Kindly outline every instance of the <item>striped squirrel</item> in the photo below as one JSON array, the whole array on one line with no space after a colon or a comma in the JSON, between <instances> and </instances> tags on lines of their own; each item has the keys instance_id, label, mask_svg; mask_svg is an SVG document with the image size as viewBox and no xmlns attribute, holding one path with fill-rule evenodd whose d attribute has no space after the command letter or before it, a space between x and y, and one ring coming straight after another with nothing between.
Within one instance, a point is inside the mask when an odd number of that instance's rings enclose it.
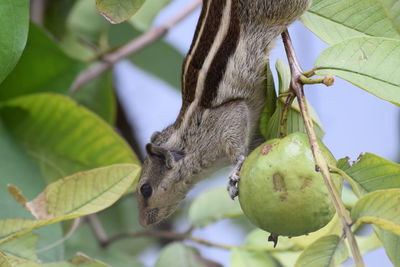
<instances>
[{"instance_id":1,"label":"striped squirrel","mask_svg":"<svg viewBox=\"0 0 400 267\"><path fill-rule=\"evenodd\" d=\"M235 165L229 178L228 191L232 198L238 195L237 186L240 168L247 154L261 141L258 129L258 124L265 100L264 88L265 84L265 72L269 51L275 38L279 35L309 7L311 0L203 0L203 6L191 46L183 64L182 85L182 106L176 121L161 132L156 132L152 135L150 143L146 145L147 157L144 162L142 173L137 189L140 223L145 227L159 222L175 211L180 202L197 181L205 177L204 172L219 163L231 163Z\"/></svg>"}]
</instances>

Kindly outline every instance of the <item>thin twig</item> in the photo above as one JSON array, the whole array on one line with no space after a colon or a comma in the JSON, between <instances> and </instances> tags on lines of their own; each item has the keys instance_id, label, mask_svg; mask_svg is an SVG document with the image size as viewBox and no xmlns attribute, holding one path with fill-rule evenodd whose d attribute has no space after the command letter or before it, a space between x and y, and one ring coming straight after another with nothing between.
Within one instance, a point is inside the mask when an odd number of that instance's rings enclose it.
<instances>
[{"instance_id":1,"label":"thin twig","mask_svg":"<svg viewBox=\"0 0 400 267\"><path fill-rule=\"evenodd\" d=\"M282 37L287 55L292 76L290 88L295 92L297 97L301 114L303 118L309 140L316 165L316 169L321 172L322 175L327 188L337 212L342 222L344 230L346 236L354 258L357 267L361 267L365 266L354 235L351 229L352 222L344 205L332 182L328 165L326 160L323 156L320 149L316 135L314 131L312 119L309 113L303 89L303 85L300 78L303 72L297 59L297 57L287 30L282 33Z\"/></svg>"},{"instance_id":2,"label":"thin twig","mask_svg":"<svg viewBox=\"0 0 400 267\"><path fill-rule=\"evenodd\" d=\"M94 235L101 247L105 247L104 246L103 244L108 240L109 240L108 236L101 222L97 216L96 214L92 214L85 217L89 223Z\"/></svg>"},{"instance_id":3,"label":"thin twig","mask_svg":"<svg viewBox=\"0 0 400 267\"><path fill-rule=\"evenodd\" d=\"M122 239L143 237L145 236L163 238L171 240L180 241L186 240L190 241L206 246L218 248L226 250L230 250L234 248L239 248L244 250L259 251L285 251L287 248L278 249L280 248L273 248L265 246L265 247L246 245L239 246L233 245L228 245L214 242L191 236L189 230L184 233L178 233L173 231L151 230L144 230L142 231L132 232L116 234L117 235L112 236L107 240L101 244L103 247L107 247L113 243Z\"/></svg>"},{"instance_id":4,"label":"thin twig","mask_svg":"<svg viewBox=\"0 0 400 267\"><path fill-rule=\"evenodd\" d=\"M341 176L347 181L352 188L353 191L358 198L360 198L362 195L358 186L354 180L344 171L338 168L333 166L329 166L330 172L333 173L339 174Z\"/></svg>"},{"instance_id":5,"label":"thin twig","mask_svg":"<svg viewBox=\"0 0 400 267\"><path fill-rule=\"evenodd\" d=\"M45 247L36 250L36 253L39 254L54 248L62 244L66 241L78 230L81 225L83 221L82 217L79 217L73 221L73 223L70 229L66 234L64 237Z\"/></svg>"},{"instance_id":6,"label":"thin twig","mask_svg":"<svg viewBox=\"0 0 400 267\"><path fill-rule=\"evenodd\" d=\"M115 64L119 61L135 53L164 36L168 31L185 18L200 6L203 0L194 0L190 5L185 8L178 14L174 17L163 24L154 28L143 34L134 40L121 47L115 51L103 56L101 61L97 62L88 69L85 70L80 73L72 84L69 90L71 94L75 93L78 89L84 85L89 81L93 79L109 69Z\"/></svg>"},{"instance_id":7,"label":"thin twig","mask_svg":"<svg viewBox=\"0 0 400 267\"><path fill-rule=\"evenodd\" d=\"M264 247L248 245L228 245L214 242L195 237L191 235L194 228L190 227L186 232L180 233L168 230L142 230L134 232L125 232L116 234L108 237L101 222L98 218L96 214L93 214L85 217L89 223L91 227L95 237L98 243L102 248L106 248L115 242L124 239L130 238L149 237L153 237L177 241L181 241L185 240L190 241L206 246L218 248L226 250L230 250L236 248L244 250L257 251L284 251L288 248L278 248Z\"/></svg>"}]
</instances>

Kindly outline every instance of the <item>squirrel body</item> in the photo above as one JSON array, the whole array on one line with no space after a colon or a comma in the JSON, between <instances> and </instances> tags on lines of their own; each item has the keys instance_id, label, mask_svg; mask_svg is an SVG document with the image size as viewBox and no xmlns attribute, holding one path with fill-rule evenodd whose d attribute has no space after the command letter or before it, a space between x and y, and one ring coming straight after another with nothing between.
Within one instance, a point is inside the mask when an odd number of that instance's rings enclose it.
<instances>
[{"instance_id":1,"label":"squirrel body","mask_svg":"<svg viewBox=\"0 0 400 267\"><path fill-rule=\"evenodd\" d=\"M196 182L204 176L204 171L209 169L219 161L227 159L235 166L230 177L228 191L233 199L238 193L237 189L238 175L241 165L253 146L261 142L258 125L265 101L265 69L268 62L268 55L273 41L279 35L308 8L311 0L203 0L203 6L191 46L183 64L182 77L182 106L176 121L161 132L155 132L146 146L147 153L137 191L140 219L140 223L144 226L158 223L172 213Z\"/></svg>"}]
</instances>

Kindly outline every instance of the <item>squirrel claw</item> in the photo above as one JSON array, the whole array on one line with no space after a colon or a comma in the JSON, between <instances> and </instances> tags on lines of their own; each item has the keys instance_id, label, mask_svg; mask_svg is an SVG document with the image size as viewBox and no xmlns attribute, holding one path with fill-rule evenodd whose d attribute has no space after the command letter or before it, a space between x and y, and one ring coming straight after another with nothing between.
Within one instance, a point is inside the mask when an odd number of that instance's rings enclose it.
<instances>
[{"instance_id":1,"label":"squirrel claw","mask_svg":"<svg viewBox=\"0 0 400 267\"><path fill-rule=\"evenodd\" d=\"M239 191L237 187L237 181L234 181L230 179L227 187L227 190L232 200L234 200L234 198L238 196L239 192Z\"/></svg>"},{"instance_id":2,"label":"squirrel claw","mask_svg":"<svg viewBox=\"0 0 400 267\"><path fill-rule=\"evenodd\" d=\"M229 177L229 180L228 184L227 189L232 200L234 200L234 198L238 196L239 192L238 187L238 183L240 179L239 174L238 176L237 171L234 170Z\"/></svg>"},{"instance_id":3,"label":"squirrel claw","mask_svg":"<svg viewBox=\"0 0 400 267\"><path fill-rule=\"evenodd\" d=\"M245 159L245 157L244 156L240 156L238 161L237 162L230 175L228 184L227 189L232 200L239 195L239 193L238 184L240 179L239 174L241 167Z\"/></svg>"}]
</instances>

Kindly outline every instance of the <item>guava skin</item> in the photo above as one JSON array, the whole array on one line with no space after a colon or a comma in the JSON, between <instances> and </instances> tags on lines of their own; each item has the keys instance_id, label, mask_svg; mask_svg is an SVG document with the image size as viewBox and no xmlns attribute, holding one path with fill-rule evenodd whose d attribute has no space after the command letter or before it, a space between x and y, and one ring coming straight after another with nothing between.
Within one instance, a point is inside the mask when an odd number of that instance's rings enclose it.
<instances>
[{"instance_id":1,"label":"guava skin","mask_svg":"<svg viewBox=\"0 0 400 267\"><path fill-rule=\"evenodd\" d=\"M240 171L239 192L239 202L244 213L256 226L275 235L290 236L299 236L318 230L327 224L335 214L335 209L321 174L315 170L315 166L307 135L300 133L293 133L282 139L271 139L254 150L245 161ZM329 165L336 166L336 160L326 147L320 144L322 152ZM338 192L341 192L342 184L342 178L338 175L332 175L332 179Z\"/></svg>"}]
</instances>

